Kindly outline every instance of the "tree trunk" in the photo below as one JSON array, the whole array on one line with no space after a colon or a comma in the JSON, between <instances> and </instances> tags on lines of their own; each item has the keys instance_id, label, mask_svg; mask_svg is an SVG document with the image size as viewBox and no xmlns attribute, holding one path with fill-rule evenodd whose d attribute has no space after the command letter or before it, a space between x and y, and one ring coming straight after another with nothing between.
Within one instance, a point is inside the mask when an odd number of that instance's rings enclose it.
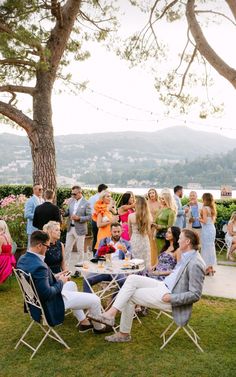
<instances>
[{"instance_id":1,"label":"tree trunk","mask_svg":"<svg viewBox=\"0 0 236 377\"><path fill-rule=\"evenodd\" d=\"M54 190L56 189L56 161L54 140L52 120L51 94L53 85L50 79L50 74L42 72L37 75L37 80L36 91L33 97L33 114L34 126L32 131L29 135L33 164L33 182L42 184L44 190L47 188Z\"/></svg>"}]
</instances>

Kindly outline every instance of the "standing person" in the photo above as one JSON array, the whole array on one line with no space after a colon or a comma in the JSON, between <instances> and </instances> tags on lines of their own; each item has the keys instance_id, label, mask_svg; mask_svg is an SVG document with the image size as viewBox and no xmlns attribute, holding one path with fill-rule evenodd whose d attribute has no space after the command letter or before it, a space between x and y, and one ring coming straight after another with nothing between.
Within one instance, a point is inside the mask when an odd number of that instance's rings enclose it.
<instances>
[{"instance_id":1,"label":"standing person","mask_svg":"<svg viewBox=\"0 0 236 377\"><path fill-rule=\"evenodd\" d=\"M110 192L107 190L103 190L99 196L99 200L95 203L94 208L95 211L93 215L93 220L96 221L98 229L97 240L97 244L96 242L95 249L97 250L101 240L106 237L110 237L111 235L111 224L118 221L118 216L113 214L110 210L112 198Z\"/></svg>"},{"instance_id":2,"label":"standing person","mask_svg":"<svg viewBox=\"0 0 236 377\"><path fill-rule=\"evenodd\" d=\"M140 258L144 260L146 268L150 267L150 246L149 237L151 226L151 215L145 198L141 196L137 196L135 204L135 212L129 215L128 222L130 239L132 252L132 256L135 258Z\"/></svg>"},{"instance_id":3,"label":"standing person","mask_svg":"<svg viewBox=\"0 0 236 377\"><path fill-rule=\"evenodd\" d=\"M97 193L90 197L88 201L90 205L92 211L92 215L93 215L95 211L94 208L95 203L99 200L100 193L108 188L109 187L105 184L100 184L97 189ZM96 251L96 250L95 246L97 241L97 237L98 229L96 221L95 222L92 218L91 220L92 232L93 235L92 250L95 255Z\"/></svg>"},{"instance_id":4,"label":"standing person","mask_svg":"<svg viewBox=\"0 0 236 377\"><path fill-rule=\"evenodd\" d=\"M60 240L61 231L60 228L60 222L50 221L48 223L43 226L43 231L45 232L49 235L50 239L50 246L47 250L45 256L44 262L49 266L53 273L58 273L62 271L65 271L67 268L65 261L65 252L63 243Z\"/></svg>"},{"instance_id":5,"label":"standing person","mask_svg":"<svg viewBox=\"0 0 236 377\"><path fill-rule=\"evenodd\" d=\"M189 200L188 207L189 209L187 213L186 214L186 226L188 229L192 229L198 233L200 238L201 238L201 229L202 227L199 219L200 217L200 212L202 208L202 203L198 202L198 199L197 194L195 191L191 191L189 194Z\"/></svg>"},{"instance_id":6,"label":"standing person","mask_svg":"<svg viewBox=\"0 0 236 377\"><path fill-rule=\"evenodd\" d=\"M25 254L21 256L16 267L31 275L37 291L49 325L54 326L62 323L65 315L65 310L70 309L79 322L79 332L86 332L92 329L96 334L107 332L112 328L101 327L98 323L93 324L87 319L83 309L88 309L91 315L97 315L101 314L101 303L99 298L95 294L79 292L75 283L71 281L70 282L65 270L55 275L54 275L50 269L44 261L46 250L50 247L49 242L49 236L47 233L40 231L36 231L32 233L30 241L30 247ZM30 311L33 319L40 322L41 312L38 308L30 305Z\"/></svg>"},{"instance_id":7,"label":"standing person","mask_svg":"<svg viewBox=\"0 0 236 377\"><path fill-rule=\"evenodd\" d=\"M7 225L5 221L4 220L0 220L0 284L4 282L12 273L13 266L14 268L16 264L15 256L12 253L12 244L13 242Z\"/></svg>"},{"instance_id":8,"label":"standing person","mask_svg":"<svg viewBox=\"0 0 236 377\"><path fill-rule=\"evenodd\" d=\"M33 220L34 214L36 207L44 202L44 200L42 196L43 194L43 189L41 184L37 183L33 185L33 195L26 201L25 206L24 212L24 216L27 220L27 227L28 243L28 247L30 242L30 237L33 231L37 230L38 229L33 226Z\"/></svg>"},{"instance_id":9,"label":"standing person","mask_svg":"<svg viewBox=\"0 0 236 377\"><path fill-rule=\"evenodd\" d=\"M40 229L38 230L42 230L44 225L51 221L61 222L61 216L59 208L55 205L53 203L55 195L53 190L47 189L45 192L44 196L46 201L42 204L36 207L34 214L33 221L33 225L34 227Z\"/></svg>"},{"instance_id":10,"label":"standing person","mask_svg":"<svg viewBox=\"0 0 236 377\"><path fill-rule=\"evenodd\" d=\"M211 193L204 193L202 197L203 203L203 208L202 206L200 221L202 225L201 240L201 254L204 261L206 265L206 275L214 276L215 271L213 266L217 264L216 257L215 240L216 234L216 230L214 225L216 218L217 212L215 203L213 197Z\"/></svg>"},{"instance_id":11,"label":"standing person","mask_svg":"<svg viewBox=\"0 0 236 377\"><path fill-rule=\"evenodd\" d=\"M133 193L129 191L122 195L118 210L119 217L122 225L122 232L121 237L129 242L130 238L128 228L128 218L130 214L134 212L135 208L135 198Z\"/></svg>"},{"instance_id":12,"label":"standing person","mask_svg":"<svg viewBox=\"0 0 236 377\"><path fill-rule=\"evenodd\" d=\"M154 188L150 188L148 191L147 196L147 201L148 205L152 218L152 222L154 222L156 218L157 214L161 207L161 205L158 199L158 194L156 190ZM156 234L154 227L151 230L150 238L151 254L151 266L155 266L157 263L157 255Z\"/></svg>"},{"instance_id":13,"label":"standing person","mask_svg":"<svg viewBox=\"0 0 236 377\"><path fill-rule=\"evenodd\" d=\"M183 196L183 186L178 185L174 187L174 197L177 207L177 215L176 220L174 225L180 228L181 229L185 227L186 223L185 213L189 212L188 211L188 208L183 209L182 202L181 204L181 199Z\"/></svg>"},{"instance_id":14,"label":"standing person","mask_svg":"<svg viewBox=\"0 0 236 377\"><path fill-rule=\"evenodd\" d=\"M156 222L151 225L157 230L156 235L156 240L158 255L159 255L164 245L165 241L165 235L168 228L174 225L176 217L177 210L175 201L169 189L163 189L160 194L159 197L161 205L161 209L158 212L155 221Z\"/></svg>"},{"instance_id":15,"label":"standing person","mask_svg":"<svg viewBox=\"0 0 236 377\"><path fill-rule=\"evenodd\" d=\"M78 255L78 263L82 262L84 258L84 246L85 236L87 233L87 222L91 220L91 210L90 205L87 200L83 197L82 190L80 186L77 185L72 187L72 193L71 191L72 198L69 202L68 209L64 212L64 216L68 216L67 226L67 230L65 248L66 261L69 267L70 262L71 254L74 244L76 243Z\"/></svg>"}]
</instances>

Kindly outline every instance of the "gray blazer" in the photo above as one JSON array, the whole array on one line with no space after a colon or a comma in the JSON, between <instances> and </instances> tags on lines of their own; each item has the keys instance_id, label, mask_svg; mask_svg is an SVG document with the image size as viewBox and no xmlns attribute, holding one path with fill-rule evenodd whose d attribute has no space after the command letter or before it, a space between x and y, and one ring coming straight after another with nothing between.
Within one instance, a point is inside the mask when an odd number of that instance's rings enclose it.
<instances>
[{"instance_id":1,"label":"gray blazer","mask_svg":"<svg viewBox=\"0 0 236 377\"><path fill-rule=\"evenodd\" d=\"M179 326L183 326L187 324L191 316L192 308L192 304L200 299L202 292L205 275L205 264L200 254L196 251L189 260L186 261L185 265L181 268L177 277L176 282L171 294L171 298L172 312L175 323Z\"/></svg>"},{"instance_id":2,"label":"gray blazer","mask_svg":"<svg viewBox=\"0 0 236 377\"><path fill-rule=\"evenodd\" d=\"M83 197L82 198L75 214L78 216L80 216L80 220L78 221L74 220L76 233L79 235L86 235L87 233L87 222L91 220L91 213L92 213L90 205L88 201ZM64 215L65 216L69 216L67 223L67 230L68 232L71 228L71 222L70 217L73 213L74 204L76 200L75 199L71 199L69 206Z\"/></svg>"}]
</instances>

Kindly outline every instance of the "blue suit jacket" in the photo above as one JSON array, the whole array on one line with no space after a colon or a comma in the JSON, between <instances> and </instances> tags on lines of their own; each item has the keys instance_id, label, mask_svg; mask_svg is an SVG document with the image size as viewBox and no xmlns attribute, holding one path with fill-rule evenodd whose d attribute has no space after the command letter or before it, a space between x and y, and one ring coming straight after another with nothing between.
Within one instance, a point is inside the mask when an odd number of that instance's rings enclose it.
<instances>
[{"instance_id":1,"label":"blue suit jacket","mask_svg":"<svg viewBox=\"0 0 236 377\"><path fill-rule=\"evenodd\" d=\"M122 238L120 238L119 242L124 245L125 245L128 253L131 254L131 246L130 242ZM99 248L106 245L110 243L112 239L110 238L112 237L105 237L100 241L98 249L99 251ZM125 253L121 250L119 250L119 259L121 259L121 260L125 258ZM94 255L97 256L98 250L97 253Z\"/></svg>"},{"instance_id":2,"label":"blue suit jacket","mask_svg":"<svg viewBox=\"0 0 236 377\"><path fill-rule=\"evenodd\" d=\"M31 235L34 231L39 230L33 226L33 220L35 209L39 204L35 196L31 196L27 201L26 200L24 212L24 216L27 220L27 234Z\"/></svg>"},{"instance_id":3,"label":"blue suit jacket","mask_svg":"<svg viewBox=\"0 0 236 377\"><path fill-rule=\"evenodd\" d=\"M17 268L21 269L27 273L30 273L32 277L42 305L45 313L46 318L50 326L54 326L59 324L63 322L64 318L64 310L65 312L64 302L61 293L63 286L63 282L55 278L50 269L36 254L27 252L22 256L21 256L17 264ZM30 310L32 316L35 321L39 322L41 317L41 311L37 308L31 305Z\"/></svg>"}]
</instances>

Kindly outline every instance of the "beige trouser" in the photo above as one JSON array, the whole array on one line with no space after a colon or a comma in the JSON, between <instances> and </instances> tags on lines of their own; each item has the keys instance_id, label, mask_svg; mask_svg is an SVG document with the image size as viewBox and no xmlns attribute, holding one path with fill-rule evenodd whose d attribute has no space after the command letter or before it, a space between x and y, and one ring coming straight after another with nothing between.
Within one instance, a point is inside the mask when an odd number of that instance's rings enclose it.
<instances>
[{"instance_id":1,"label":"beige trouser","mask_svg":"<svg viewBox=\"0 0 236 377\"><path fill-rule=\"evenodd\" d=\"M79 255L78 256L77 264L83 262L84 258L84 249L85 235L78 235L76 232L75 227L71 227L69 231L66 235L65 252L65 256L66 262L69 267L70 264L71 254L74 244L76 243L77 250Z\"/></svg>"},{"instance_id":2,"label":"beige trouser","mask_svg":"<svg viewBox=\"0 0 236 377\"><path fill-rule=\"evenodd\" d=\"M119 292L113 306L121 312L120 331L124 333L130 333L132 326L132 322L134 317L134 313L135 305L140 305L146 307L167 311L171 311L171 304L163 302L162 299L163 295L170 292L169 290L163 282L151 278L135 275L130 275L126 280L123 286Z\"/></svg>"}]
</instances>

